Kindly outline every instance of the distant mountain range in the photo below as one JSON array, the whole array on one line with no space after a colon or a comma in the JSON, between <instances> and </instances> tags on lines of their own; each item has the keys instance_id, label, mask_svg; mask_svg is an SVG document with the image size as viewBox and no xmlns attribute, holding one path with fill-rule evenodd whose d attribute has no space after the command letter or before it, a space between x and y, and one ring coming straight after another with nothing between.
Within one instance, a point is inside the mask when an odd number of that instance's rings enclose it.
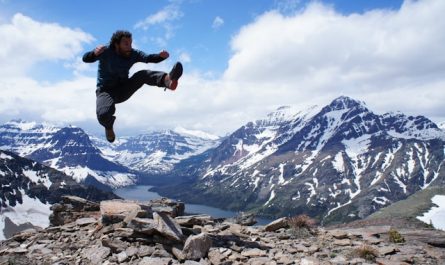
<instances>
[{"instance_id":1,"label":"distant mountain range","mask_svg":"<svg viewBox=\"0 0 445 265\"><path fill-rule=\"evenodd\" d=\"M326 106L316 106L303 110L292 107L281 107L263 119L248 123L223 139L206 133L179 129L147 133L132 137L122 137L112 144L99 137L89 135L79 127L64 127L17 120L0 125L0 150L5 150L57 169L72 177L78 183L83 183L106 189L135 184L148 183L164 184L156 189L162 195L187 201L240 211L252 211L267 217L289 216L304 213L309 214L324 223L344 222L364 218L380 209L428 187L445 186L444 148L445 144L445 132L424 116L409 116L397 112L378 115L368 109L365 103L346 97L339 97Z\"/></svg>"},{"instance_id":2,"label":"distant mountain range","mask_svg":"<svg viewBox=\"0 0 445 265\"><path fill-rule=\"evenodd\" d=\"M219 143L219 138L202 132L179 129L172 131L151 132L133 137L122 137L113 145L101 138L89 135L79 127L60 127L49 124L14 120L0 126L0 150L5 150L13 152L19 155L42 163L46 165L64 172L80 183L84 183L105 189L136 184L139 181L143 181L143 176L169 172L174 164L184 159L197 154Z\"/></svg>"},{"instance_id":3,"label":"distant mountain range","mask_svg":"<svg viewBox=\"0 0 445 265\"><path fill-rule=\"evenodd\" d=\"M199 203L205 202L220 207L235 210L250 210L268 216L284 216L307 213L324 223L331 223L349 221L365 217L381 208L399 200L404 199L418 191L430 186L443 185L445 176L444 157L445 133L435 124L424 116L407 116L402 113L389 113L378 115L369 110L364 103L347 97L339 97L323 108L315 106L304 111L288 107L281 107L275 112L269 114L265 119L247 123L225 139L220 145L201 154L182 161L176 164L170 176L178 184L156 188L162 195Z\"/></svg>"},{"instance_id":4,"label":"distant mountain range","mask_svg":"<svg viewBox=\"0 0 445 265\"><path fill-rule=\"evenodd\" d=\"M91 137L94 144L99 147L106 158L146 175L157 175L167 173L171 171L174 165L183 160L192 156L197 155L219 144L221 140L220 137L212 135L199 131L194 131L181 128L173 130L155 131L131 137L123 137L119 139L112 145L102 138L98 137Z\"/></svg>"}]
</instances>

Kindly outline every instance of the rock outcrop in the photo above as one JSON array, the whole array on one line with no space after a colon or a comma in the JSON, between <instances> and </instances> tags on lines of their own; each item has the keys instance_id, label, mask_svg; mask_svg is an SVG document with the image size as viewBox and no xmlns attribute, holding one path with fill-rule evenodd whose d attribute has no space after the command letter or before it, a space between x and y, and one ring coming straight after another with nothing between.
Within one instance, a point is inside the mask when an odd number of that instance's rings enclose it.
<instances>
[{"instance_id":1,"label":"rock outcrop","mask_svg":"<svg viewBox=\"0 0 445 265\"><path fill-rule=\"evenodd\" d=\"M22 232L5 241L0 242L0 264L134 264L143 265L200 264L204 265L217 264L382 264L445 264L445 231L400 229L400 234L406 238L405 243L392 243L389 234L390 226L347 227L331 229L316 227L298 227L283 218L266 226L247 226L225 220L215 219L207 215L183 216L184 205L170 200L161 200L141 203L121 200L104 201L98 204L68 195L61 203L54 205L51 226L45 229L30 229ZM428 239L434 236L434 242Z\"/></svg>"}]
</instances>

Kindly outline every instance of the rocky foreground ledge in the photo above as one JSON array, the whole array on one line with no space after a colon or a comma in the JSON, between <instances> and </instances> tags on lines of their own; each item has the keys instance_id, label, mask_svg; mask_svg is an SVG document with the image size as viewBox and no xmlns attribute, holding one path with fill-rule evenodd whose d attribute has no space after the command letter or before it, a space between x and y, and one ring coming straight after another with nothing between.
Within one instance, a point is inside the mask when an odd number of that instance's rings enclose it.
<instances>
[{"instance_id":1,"label":"rocky foreground ledge","mask_svg":"<svg viewBox=\"0 0 445 265\"><path fill-rule=\"evenodd\" d=\"M246 226L253 223L251 219L236 218L232 220L215 219L207 215L184 216L184 204L165 199L156 200L145 203L121 200L103 201L98 204L76 197L66 196L61 203L52 206L53 213L50 218L51 226L41 230L32 229L20 233L5 241L0 242L0 264L128 264L149 265L186 264L190 265L199 264L207 265L216 264L353 264L445 264L445 232L435 230L403 229L397 231L386 225L364 227L327 229L313 226L303 218L281 218L265 226Z\"/></svg>"}]
</instances>

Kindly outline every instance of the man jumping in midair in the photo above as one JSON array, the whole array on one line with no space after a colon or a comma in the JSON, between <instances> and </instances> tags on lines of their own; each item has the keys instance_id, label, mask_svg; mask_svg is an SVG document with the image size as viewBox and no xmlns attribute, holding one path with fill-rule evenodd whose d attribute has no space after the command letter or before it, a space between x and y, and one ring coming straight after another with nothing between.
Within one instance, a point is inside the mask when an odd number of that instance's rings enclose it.
<instances>
[{"instance_id":1,"label":"man jumping in midair","mask_svg":"<svg viewBox=\"0 0 445 265\"><path fill-rule=\"evenodd\" d=\"M157 54L150 54L148 55L141 51L132 48L132 36L130 32L118 30L112 35L109 46L99 45L92 51L85 53L82 60L87 63L92 63L99 60L96 96L96 108L97 118L100 124L105 127L105 134L108 141L112 143L115 139L115 134L113 128L115 118L114 114L116 109L115 104L121 103L127 100L140 88L145 84L153 86L163 87L174 91L178 85L178 80L181 76L183 71L182 63L178 62L175 64L169 73L159 71L141 70L128 77L130 68L137 62L152 63L158 63L168 58L170 54L164 50Z\"/></svg>"}]
</instances>

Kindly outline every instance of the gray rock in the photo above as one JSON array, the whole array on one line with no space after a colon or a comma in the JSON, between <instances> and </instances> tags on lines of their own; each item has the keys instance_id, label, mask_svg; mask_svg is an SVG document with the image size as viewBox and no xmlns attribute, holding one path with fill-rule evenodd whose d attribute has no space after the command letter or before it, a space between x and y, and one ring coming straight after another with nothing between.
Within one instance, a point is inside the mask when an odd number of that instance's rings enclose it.
<instances>
[{"instance_id":1,"label":"gray rock","mask_svg":"<svg viewBox=\"0 0 445 265\"><path fill-rule=\"evenodd\" d=\"M106 257L107 258L111 253L111 252L110 248L106 247L96 247L98 246L84 250L82 254L83 258L87 259L93 264L102 264L102 263Z\"/></svg>"},{"instance_id":2,"label":"gray rock","mask_svg":"<svg viewBox=\"0 0 445 265\"><path fill-rule=\"evenodd\" d=\"M154 212L153 214L153 218L156 228L157 231L163 236L171 240L176 241L183 241L183 237L182 231L180 227L175 221L174 219L167 214Z\"/></svg>"},{"instance_id":3,"label":"gray rock","mask_svg":"<svg viewBox=\"0 0 445 265\"><path fill-rule=\"evenodd\" d=\"M123 241L118 238L104 238L100 241L102 242L102 246L109 248L113 253L118 253L123 251L128 247L126 242Z\"/></svg>"},{"instance_id":4,"label":"gray rock","mask_svg":"<svg viewBox=\"0 0 445 265\"><path fill-rule=\"evenodd\" d=\"M151 246L150 246L143 245L138 248L138 250L137 255L141 257L149 256L152 255L155 250L155 248Z\"/></svg>"},{"instance_id":5,"label":"gray rock","mask_svg":"<svg viewBox=\"0 0 445 265\"><path fill-rule=\"evenodd\" d=\"M139 249L137 247L131 246L129 247L125 250L125 251L129 257L135 256L139 253Z\"/></svg>"},{"instance_id":6,"label":"gray rock","mask_svg":"<svg viewBox=\"0 0 445 265\"><path fill-rule=\"evenodd\" d=\"M121 252L117 254L117 258L119 263L123 263L125 261L129 258L128 254L124 251L122 252Z\"/></svg>"},{"instance_id":7,"label":"gray rock","mask_svg":"<svg viewBox=\"0 0 445 265\"><path fill-rule=\"evenodd\" d=\"M166 198L163 198L159 199L151 200L149 204L152 208L154 212L160 212L165 213L169 215L174 218L178 216L180 216L184 215L185 207L184 203L171 200L171 199Z\"/></svg>"},{"instance_id":8,"label":"gray rock","mask_svg":"<svg viewBox=\"0 0 445 265\"><path fill-rule=\"evenodd\" d=\"M192 236L188 237L184 245L183 252L185 259L192 260L197 260L202 258L206 256L209 250L212 245L212 241L208 235L204 233L194 236Z\"/></svg>"},{"instance_id":9,"label":"gray rock","mask_svg":"<svg viewBox=\"0 0 445 265\"><path fill-rule=\"evenodd\" d=\"M252 249L247 249L241 252L241 255L248 257L257 257L266 256L267 254L268 253L264 250L258 249L259 248L256 248Z\"/></svg>"},{"instance_id":10,"label":"gray rock","mask_svg":"<svg viewBox=\"0 0 445 265\"><path fill-rule=\"evenodd\" d=\"M107 225L120 222L125 220L125 218L129 215L133 216L134 214L138 217L151 217L151 209L149 206L130 201L120 200L108 200L100 202L100 210L102 218L102 223Z\"/></svg>"},{"instance_id":11,"label":"gray rock","mask_svg":"<svg viewBox=\"0 0 445 265\"><path fill-rule=\"evenodd\" d=\"M267 257L256 257L258 258L253 258L248 260L248 264L251 265L276 265L277 263L277 262Z\"/></svg>"},{"instance_id":12,"label":"gray rock","mask_svg":"<svg viewBox=\"0 0 445 265\"><path fill-rule=\"evenodd\" d=\"M134 236L134 230L131 228L116 228L112 234L116 237L122 237L129 238Z\"/></svg>"},{"instance_id":13,"label":"gray rock","mask_svg":"<svg viewBox=\"0 0 445 265\"><path fill-rule=\"evenodd\" d=\"M349 237L348 233L342 230L332 230L328 232L333 238L341 240L341 239L345 239L349 238Z\"/></svg>"},{"instance_id":14,"label":"gray rock","mask_svg":"<svg viewBox=\"0 0 445 265\"><path fill-rule=\"evenodd\" d=\"M288 226L288 221L286 217L282 217L284 218L280 218L272 222L265 226L264 230L270 232L272 232L278 230L282 228L287 228Z\"/></svg>"},{"instance_id":15,"label":"gray rock","mask_svg":"<svg viewBox=\"0 0 445 265\"><path fill-rule=\"evenodd\" d=\"M157 224L153 219L143 218L133 218L127 225L128 228L134 229L134 231L142 233L148 235L152 235L156 230L157 232Z\"/></svg>"},{"instance_id":16,"label":"gray rock","mask_svg":"<svg viewBox=\"0 0 445 265\"><path fill-rule=\"evenodd\" d=\"M175 217L175 221L181 226L185 227L189 227L191 228L196 225L201 226L214 223L214 218L208 215L191 215L189 216L181 216Z\"/></svg>"},{"instance_id":17,"label":"gray rock","mask_svg":"<svg viewBox=\"0 0 445 265\"><path fill-rule=\"evenodd\" d=\"M160 246L159 248L154 251L151 257L168 258L172 258L172 255L163 248L163 246Z\"/></svg>"},{"instance_id":18,"label":"gray rock","mask_svg":"<svg viewBox=\"0 0 445 265\"><path fill-rule=\"evenodd\" d=\"M333 244L337 246L350 246L351 244L351 240L349 239L342 239L338 240L334 240Z\"/></svg>"},{"instance_id":19,"label":"gray rock","mask_svg":"<svg viewBox=\"0 0 445 265\"><path fill-rule=\"evenodd\" d=\"M81 218L76 220L76 224L80 226L83 226L95 223L97 223L97 219L96 219L92 217L87 217L85 218Z\"/></svg>"},{"instance_id":20,"label":"gray rock","mask_svg":"<svg viewBox=\"0 0 445 265\"><path fill-rule=\"evenodd\" d=\"M380 247L378 248L378 252L382 255L392 255L400 251L400 250L392 246L386 246L384 247Z\"/></svg>"},{"instance_id":21,"label":"gray rock","mask_svg":"<svg viewBox=\"0 0 445 265\"><path fill-rule=\"evenodd\" d=\"M226 259L226 256L221 254L219 250L215 248L211 248L208 253L208 257L212 265L213 264L221 264L224 262L222 261Z\"/></svg>"},{"instance_id":22,"label":"gray rock","mask_svg":"<svg viewBox=\"0 0 445 265\"><path fill-rule=\"evenodd\" d=\"M236 216L227 220L230 222L246 226L250 226L256 224L257 222L253 213L246 213L242 212Z\"/></svg>"},{"instance_id":23,"label":"gray rock","mask_svg":"<svg viewBox=\"0 0 445 265\"><path fill-rule=\"evenodd\" d=\"M137 264L140 265L169 265L172 263L172 259L170 258L149 257L145 257Z\"/></svg>"}]
</instances>

